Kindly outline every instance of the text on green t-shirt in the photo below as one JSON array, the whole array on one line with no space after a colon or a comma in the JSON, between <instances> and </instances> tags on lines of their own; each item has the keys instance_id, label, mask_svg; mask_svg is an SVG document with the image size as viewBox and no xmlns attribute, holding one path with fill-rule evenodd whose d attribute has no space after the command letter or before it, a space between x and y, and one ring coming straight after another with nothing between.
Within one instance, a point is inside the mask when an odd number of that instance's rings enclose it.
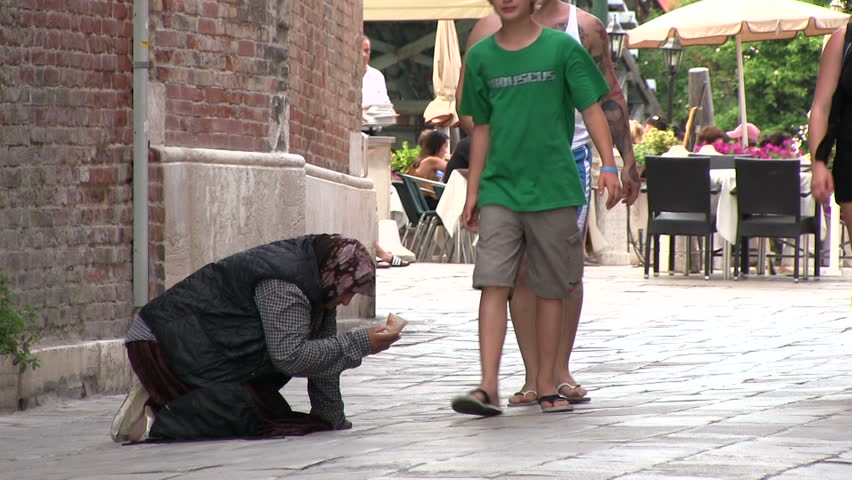
<instances>
[{"instance_id":1,"label":"text on green t-shirt","mask_svg":"<svg viewBox=\"0 0 852 480\"><path fill-rule=\"evenodd\" d=\"M600 100L610 89L588 52L575 40L565 33L545 28L534 42L523 49L511 51L499 47L493 35L476 43L467 53L461 114L472 116L475 124L490 125L490 141L484 170L480 181L479 206L499 205L514 211L539 211L586 204L571 149L571 143L574 131L574 109L582 111Z\"/></svg>"}]
</instances>

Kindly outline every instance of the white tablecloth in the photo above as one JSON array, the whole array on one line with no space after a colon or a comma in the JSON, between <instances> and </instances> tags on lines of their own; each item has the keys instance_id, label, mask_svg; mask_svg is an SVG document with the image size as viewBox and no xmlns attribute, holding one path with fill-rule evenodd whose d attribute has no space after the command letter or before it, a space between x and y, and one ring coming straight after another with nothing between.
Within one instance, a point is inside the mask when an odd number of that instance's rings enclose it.
<instances>
[{"instance_id":1,"label":"white tablecloth","mask_svg":"<svg viewBox=\"0 0 852 480\"><path fill-rule=\"evenodd\" d=\"M396 188L391 185L389 193L389 210L390 216L397 224L398 231L402 229L411 222L408 218L398 194Z\"/></svg>"},{"instance_id":2,"label":"white tablecloth","mask_svg":"<svg viewBox=\"0 0 852 480\"><path fill-rule=\"evenodd\" d=\"M453 236L458 228L461 227L461 216L463 211L466 198L467 186L467 180L462 174L457 171L453 171L450 176L436 209L436 211L449 235Z\"/></svg>"},{"instance_id":3,"label":"white tablecloth","mask_svg":"<svg viewBox=\"0 0 852 480\"><path fill-rule=\"evenodd\" d=\"M737 226L738 212L736 196L731 194L736 186L736 169L710 169L711 188L720 188L716 212L716 227L719 234L723 239L732 244L737 243ZM812 216L815 208L815 201L812 195L808 195L801 200L801 212L803 216ZM801 192L810 192L811 172L801 172ZM821 222L821 239L825 234L825 222Z\"/></svg>"}]
</instances>

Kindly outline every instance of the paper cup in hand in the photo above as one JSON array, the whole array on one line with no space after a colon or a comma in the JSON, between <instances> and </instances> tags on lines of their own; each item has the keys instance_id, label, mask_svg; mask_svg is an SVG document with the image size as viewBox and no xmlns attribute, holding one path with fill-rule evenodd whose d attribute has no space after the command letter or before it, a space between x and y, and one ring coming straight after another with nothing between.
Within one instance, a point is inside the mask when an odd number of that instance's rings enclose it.
<instances>
[{"instance_id":1,"label":"paper cup in hand","mask_svg":"<svg viewBox=\"0 0 852 480\"><path fill-rule=\"evenodd\" d=\"M387 328L389 332L399 332L406 326L408 322L403 318L392 313L388 315Z\"/></svg>"}]
</instances>

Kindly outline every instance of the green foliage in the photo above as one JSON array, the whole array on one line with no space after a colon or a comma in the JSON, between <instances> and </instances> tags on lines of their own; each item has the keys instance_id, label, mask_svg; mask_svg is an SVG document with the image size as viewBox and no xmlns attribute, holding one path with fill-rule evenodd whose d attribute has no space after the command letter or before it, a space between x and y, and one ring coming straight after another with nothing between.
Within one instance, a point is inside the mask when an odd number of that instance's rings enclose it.
<instances>
[{"instance_id":1,"label":"green foliage","mask_svg":"<svg viewBox=\"0 0 852 480\"><path fill-rule=\"evenodd\" d=\"M37 323L35 311L29 306L18 307L16 297L11 290L11 281L4 275L0 273L0 355L11 355L13 359L13 365L20 365L19 369L22 374L28 367L35 370L39 365L39 360L31 351L33 344L41 337L42 327Z\"/></svg>"},{"instance_id":2,"label":"green foliage","mask_svg":"<svg viewBox=\"0 0 852 480\"><path fill-rule=\"evenodd\" d=\"M809 37L799 34L795 39L745 43L743 49L746 107L748 121L758 126L764 134L780 130L795 135L800 125L808 123L806 116L813 98L823 37ZM695 46L685 47L683 59L675 78L672 123L684 125L688 114L688 72L689 68L704 67L709 68L711 89L715 116L714 123L725 130L730 130L739 124L738 79L736 60L736 43L731 37L725 44L718 46ZM639 63L644 77L656 79L658 96L664 111L667 110L669 78L661 50L645 49L640 51ZM827 8L830 0L803 0ZM696 1L685 0L682 6Z\"/></svg>"},{"instance_id":3,"label":"green foliage","mask_svg":"<svg viewBox=\"0 0 852 480\"><path fill-rule=\"evenodd\" d=\"M659 155L666 152L673 146L679 143L679 141L674 133L669 130L652 129L644 134L643 140L640 144L634 145L634 154L636 158L637 164L644 165L646 155Z\"/></svg>"},{"instance_id":4,"label":"green foliage","mask_svg":"<svg viewBox=\"0 0 852 480\"><path fill-rule=\"evenodd\" d=\"M391 171L396 172L405 173L409 167L416 159L420 153L420 145L410 148L408 141L403 141L401 150L400 148L392 152Z\"/></svg>"}]
</instances>

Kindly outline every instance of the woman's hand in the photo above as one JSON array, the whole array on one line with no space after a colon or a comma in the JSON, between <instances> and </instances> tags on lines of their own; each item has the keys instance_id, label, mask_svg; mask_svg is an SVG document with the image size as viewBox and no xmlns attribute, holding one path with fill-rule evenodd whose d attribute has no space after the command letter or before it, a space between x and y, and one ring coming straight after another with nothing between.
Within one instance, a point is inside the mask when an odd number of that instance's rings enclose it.
<instances>
[{"instance_id":1,"label":"woman's hand","mask_svg":"<svg viewBox=\"0 0 852 480\"><path fill-rule=\"evenodd\" d=\"M371 353L374 354L378 353L387 349L400 338L399 332L392 332L388 331L386 325L374 327L368 329L368 335L371 347Z\"/></svg>"},{"instance_id":2,"label":"woman's hand","mask_svg":"<svg viewBox=\"0 0 852 480\"><path fill-rule=\"evenodd\" d=\"M831 171L829 170L824 162L814 160L812 163L812 177L811 188L813 196L816 200L824 205L827 205L830 197L834 190L833 179Z\"/></svg>"}]
</instances>

